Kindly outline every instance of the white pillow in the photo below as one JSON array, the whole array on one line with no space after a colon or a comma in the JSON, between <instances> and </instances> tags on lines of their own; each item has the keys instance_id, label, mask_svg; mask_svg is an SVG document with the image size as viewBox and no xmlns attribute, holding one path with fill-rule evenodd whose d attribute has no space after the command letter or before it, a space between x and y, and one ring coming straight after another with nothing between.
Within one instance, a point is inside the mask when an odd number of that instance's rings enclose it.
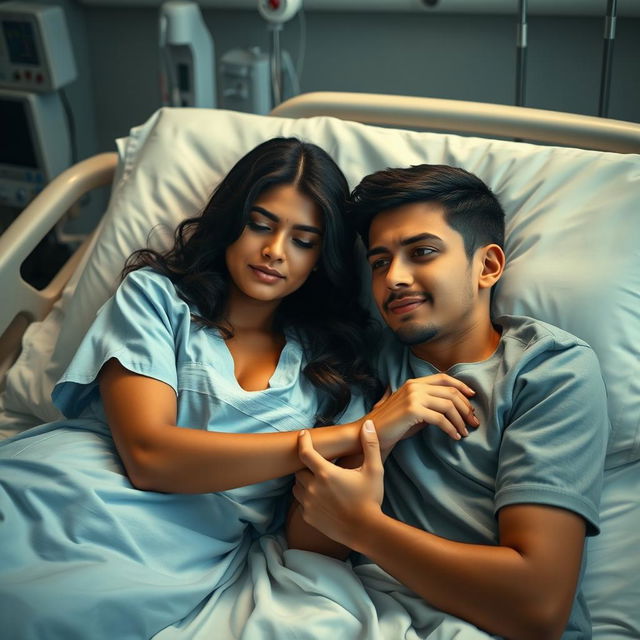
<instances>
[{"instance_id":1,"label":"white pillow","mask_svg":"<svg viewBox=\"0 0 640 640\"><path fill-rule=\"evenodd\" d=\"M632 463L606 470L600 508L601 534L587 539L587 565L582 586L584 595L592 617L593 639L612 640L637 640L640 636L640 564L637 547L637 533L640 529L640 459Z\"/></svg>"},{"instance_id":2,"label":"white pillow","mask_svg":"<svg viewBox=\"0 0 640 640\"><path fill-rule=\"evenodd\" d=\"M495 297L496 312L526 314L556 324L589 342L598 354L609 395L609 411L613 428L606 463L611 467L640 457L640 219L640 156L626 155L373 127L325 117L295 120L211 110L161 109L144 125L135 129L121 147L120 178L102 223L99 239L62 312L50 321L57 329L31 333L25 344L25 350L7 380L6 410L33 414L44 421L57 417L48 397L96 311L117 285L124 259L135 249L146 245L149 233L152 246L165 246L178 220L198 213L219 180L242 155L264 140L277 136L294 136L320 145L337 160L352 187L366 174L390 166L407 166L426 162L458 165L478 175L494 190L506 210L508 265ZM43 343L35 333L56 336L62 322L55 346ZM34 386L32 372L45 370L45 379Z\"/></svg>"}]
</instances>

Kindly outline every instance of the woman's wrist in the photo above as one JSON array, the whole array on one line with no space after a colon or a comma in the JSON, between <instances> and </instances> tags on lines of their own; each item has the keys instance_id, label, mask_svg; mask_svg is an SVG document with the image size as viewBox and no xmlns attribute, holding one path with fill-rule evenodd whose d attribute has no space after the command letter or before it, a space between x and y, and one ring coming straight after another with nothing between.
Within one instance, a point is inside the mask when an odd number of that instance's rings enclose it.
<instances>
[{"instance_id":1,"label":"woman's wrist","mask_svg":"<svg viewBox=\"0 0 640 640\"><path fill-rule=\"evenodd\" d=\"M328 427L321 427L310 430L309 432L312 438L314 447L325 459L330 460L351 455L361 451L360 435L360 421Z\"/></svg>"}]
</instances>

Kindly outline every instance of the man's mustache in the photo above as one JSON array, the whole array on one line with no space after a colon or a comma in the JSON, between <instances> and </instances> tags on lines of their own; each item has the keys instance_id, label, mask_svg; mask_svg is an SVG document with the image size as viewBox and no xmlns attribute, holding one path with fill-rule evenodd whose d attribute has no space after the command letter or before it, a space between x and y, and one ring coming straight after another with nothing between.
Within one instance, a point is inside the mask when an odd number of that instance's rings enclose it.
<instances>
[{"instance_id":1,"label":"man's mustache","mask_svg":"<svg viewBox=\"0 0 640 640\"><path fill-rule=\"evenodd\" d=\"M432 299L431 295L427 292L421 291L404 291L400 292L391 292L383 304L383 309L387 312L389 304L397 300L401 300L404 298L420 298L425 301L431 301Z\"/></svg>"}]
</instances>

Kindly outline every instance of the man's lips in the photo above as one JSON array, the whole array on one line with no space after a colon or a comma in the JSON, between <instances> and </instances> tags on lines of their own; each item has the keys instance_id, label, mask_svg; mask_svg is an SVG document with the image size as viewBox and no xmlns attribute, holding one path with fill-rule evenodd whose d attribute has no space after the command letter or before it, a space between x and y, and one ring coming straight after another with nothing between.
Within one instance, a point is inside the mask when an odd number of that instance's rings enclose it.
<instances>
[{"instance_id":1,"label":"man's lips","mask_svg":"<svg viewBox=\"0 0 640 640\"><path fill-rule=\"evenodd\" d=\"M386 303L386 309L391 313L398 315L408 313L414 310L426 301L426 297L421 295L415 296L404 296Z\"/></svg>"}]
</instances>

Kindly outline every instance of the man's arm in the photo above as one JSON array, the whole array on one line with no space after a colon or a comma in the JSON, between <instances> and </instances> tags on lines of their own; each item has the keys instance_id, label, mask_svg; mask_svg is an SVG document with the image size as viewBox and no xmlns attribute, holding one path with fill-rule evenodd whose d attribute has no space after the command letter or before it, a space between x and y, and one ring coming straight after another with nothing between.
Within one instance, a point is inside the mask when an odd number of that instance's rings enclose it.
<instances>
[{"instance_id":1,"label":"man's arm","mask_svg":"<svg viewBox=\"0 0 640 640\"><path fill-rule=\"evenodd\" d=\"M568 620L578 579L584 541L585 525L581 517L566 510L537 505L515 505L503 508L499 514L500 541L496 547L457 543L425 532L380 514L361 523L360 527L367 530L366 535L353 529L351 546L362 553L433 605L461 618L465 619L490 632L508 638L534 640L560 638Z\"/></svg>"},{"instance_id":2,"label":"man's arm","mask_svg":"<svg viewBox=\"0 0 640 640\"><path fill-rule=\"evenodd\" d=\"M578 579L585 536L585 521L569 510L530 504L508 505L499 512L499 544L495 546L466 544L451 541L410 526L386 516L381 510L383 468L376 435L374 431L363 432L365 461L359 469L343 469L329 463L316 452L307 433L300 437L300 458L310 470L298 472L294 492L306 522L337 542L362 553L433 605L475 624L491 633L514 639L559 638L564 630L571 608Z\"/></svg>"},{"instance_id":3,"label":"man's arm","mask_svg":"<svg viewBox=\"0 0 640 640\"><path fill-rule=\"evenodd\" d=\"M352 549L345 545L339 543L325 535L304 521L301 505L293 498L289 510L286 523L286 537L289 548L315 552L330 556L340 560L346 560ZM348 469L359 469L363 462L363 454L359 453L344 457L336 461L337 466ZM381 449L381 458L383 463L392 448Z\"/></svg>"},{"instance_id":4,"label":"man's arm","mask_svg":"<svg viewBox=\"0 0 640 640\"><path fill-rule=\"evenodd\" d=\"M439 428L453 438L457 440L469 434L466 424L475 429L479 423L466 396L472 396L475 392L460 381L445 374L437 374L408 381L393 394L389 388L365 418L372 421L385 420L412 405L420 407L413 412L423 418L425 422L418 422L403 434L398 433L398 439L411 436L426 425L426 419L431 419L432 425L428 428ZM351 550L324 535L305 522L298 503L294 498L288 513L285 531L289 548L316 552L331 556L342 560L346 559ZM337 466L349 469L359 468L364 460L361 452L338 459ZM387 440L380 452L383 463L397 442Z\"/></svg>"}]
</instances>

